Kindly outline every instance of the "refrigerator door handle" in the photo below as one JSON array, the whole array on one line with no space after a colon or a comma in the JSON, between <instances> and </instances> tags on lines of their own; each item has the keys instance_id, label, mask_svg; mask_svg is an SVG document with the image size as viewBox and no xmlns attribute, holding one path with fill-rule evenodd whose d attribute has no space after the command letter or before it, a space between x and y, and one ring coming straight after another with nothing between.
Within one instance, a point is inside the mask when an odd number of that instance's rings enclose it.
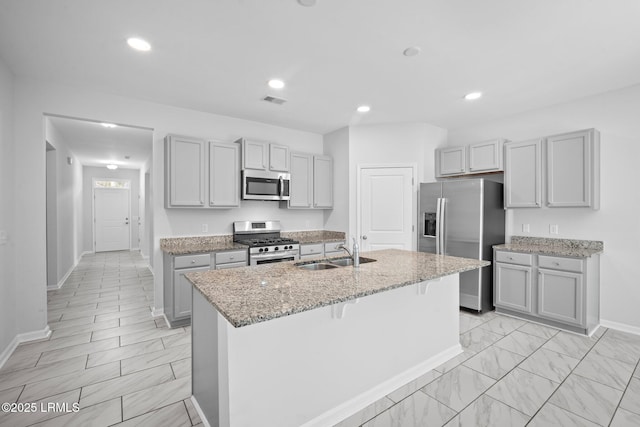
<instances>
[{"instance_id":1,"label":"refrigerator door handle","mask_svg":"<svg viewBox=\"0 0 640 427\"><path fill-rule=\"evenodd\" d=\"M441 236L440 230L441 218L441 207L442 199L438 197L437 201L436 212L436 237L435 235L436 243L436 254L441 254L441 244L440 246L441 240L440 242Z\"/></svg>"},{"instance_id":2,"label":"refrigerator door handle","mask_svg":"<svg viewBox=\"0 0 640 427\"><path fill-rule=\"evenodd\" d=\"M440 245L440 254L445 256L446 252L445 239L445 234L446 200L445 198L441 198L440 201L440 210L439 208L440 219L438 222L439 233Z\"/></svg>"}]
</instances>

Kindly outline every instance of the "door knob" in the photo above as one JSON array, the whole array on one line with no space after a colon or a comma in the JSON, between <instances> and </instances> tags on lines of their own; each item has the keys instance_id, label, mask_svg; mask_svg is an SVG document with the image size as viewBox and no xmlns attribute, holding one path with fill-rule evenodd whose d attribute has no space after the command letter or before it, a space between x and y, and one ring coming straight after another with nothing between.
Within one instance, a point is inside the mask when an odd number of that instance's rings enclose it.
<instances>
[{"instance_id":1,"label":"door knob","mask_svg":"<svg viewBox=\"0 0 640 427\"><path fill-rule=\"evenodd\" d=\"M362 238L363 240L367 240L367 236L365 235L363 235Z\"/></svg>"}]
</instances>

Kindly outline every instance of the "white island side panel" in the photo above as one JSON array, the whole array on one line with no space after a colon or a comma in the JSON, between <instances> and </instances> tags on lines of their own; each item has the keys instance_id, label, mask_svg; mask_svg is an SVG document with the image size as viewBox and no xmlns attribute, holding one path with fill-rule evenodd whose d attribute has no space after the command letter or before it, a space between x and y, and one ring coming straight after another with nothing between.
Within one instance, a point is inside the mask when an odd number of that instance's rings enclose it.
<instances>
[{"instance_id":1,"label":"white island side panel","mask_svg":"<svg viewBox=\"0 0 640 427\"><path fill-rule=\"evenodd\" d=\"M329 306L236 329L216 312L198 291L194 291L193 345L194 352L193 391L196 402L211 426L310 426L331 425L347 417L459 353L459 275L453 274L434 281L419 283L368 296L346 303ZM212 346L199 340L216 340L217 348ZM211 312L198 317L199 309Z\"/></svg>"}]
</instances>

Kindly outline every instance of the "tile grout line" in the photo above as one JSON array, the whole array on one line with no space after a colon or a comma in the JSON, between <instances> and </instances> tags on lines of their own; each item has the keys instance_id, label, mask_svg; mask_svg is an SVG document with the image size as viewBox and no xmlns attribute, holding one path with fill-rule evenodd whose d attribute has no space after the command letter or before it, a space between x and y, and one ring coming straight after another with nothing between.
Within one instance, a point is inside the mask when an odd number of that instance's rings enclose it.
<instances>
[{"instance_id":1,"label":"tile grout line","mask_svg":"<svg viewBox=\"0 0 640 427\"><path fill-rule=\"evenodd\" d=\"M575 366L568 374L553 392L543 403L533 416L531 418L527 425L537 416L540 411L547 403L553 405L574 415L593 423L598 424L598 423L592 420L586 418L572 411L554 404L550 400L557 392L571 375L574 371L593 349L595 346L606 333L606 331L602 335L595 340L593 344L590 348L583 356Z\"/></svg>"},{"instance_id":2,"label":"tile grout line","mask_svg":"<svg viewBox=\"0 0 640 427\"><path fill-rule=\"evenodd\" d=\"M620 405L631 383L635 377L634 376L635 371L640 368L640 359L636 364L635 368L632 372L631 377L627 383L627 384L613 413L613 415L609 423L609 427L610 426L614 419L616 414L620 408ZM630 411L628 411L634 413L636 412Z\"/></svg>"}]
</instances>

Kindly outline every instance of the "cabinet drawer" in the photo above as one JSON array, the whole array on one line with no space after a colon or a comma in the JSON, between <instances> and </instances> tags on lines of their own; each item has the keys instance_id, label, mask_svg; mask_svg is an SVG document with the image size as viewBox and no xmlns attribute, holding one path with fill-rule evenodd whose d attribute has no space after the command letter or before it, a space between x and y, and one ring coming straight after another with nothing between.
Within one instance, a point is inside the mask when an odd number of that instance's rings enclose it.
<instances>
[{"instance_id":1,"label":"cabinet drawer","mask_svg":"<svg viewBox=\"0 0 640 427\"><path fill-rule=\"evenodd\" d=\"M220 252L215 254L215 262L217 268L221 264L229 263L244 262L246 263L247 257L247 251L233 251L231 252Z\"/></svg>"},{"instance_id":2,"label":"cabinet drawer","mask_svg":"<svg viewBox=\"0 0 640 427\"><path fill-rule=\"evenodd\" d=\"M339 246L346 244L345 243L344 241L340 241L338 242L329 242L324 244L324 251L325 255L332 253L340 252L344 250Z\"/></svg>"},{"instance_id":3,"label":"cabinet drawer","mask_svg":"<svg viewBox=\"0 0 640 427\"><path fill-rule=\"evenodd\" d=\"M174 259L174 268L176 269L192 267L205 267L210 265L210 255L208 254L187 255L183 256L176 256Z\"/></svg>"},{"instance_id":4,"label":"cabinet drawer","mask_svg":"<svg viewBox=\"0 0 640 427\"><path fill-rule=\"evenodd\" d=\"M243 262L235 262L223 264L220 264L216 265L216 270L225 269L236 268L243 267L247 266L246 261L241 261Z\"/></svg>"},{"instance_id":5,"label":"cabinet drawer","mask_svg":"<svg viewBox=\"0 0 640 427\"><path fill-rule=\"evenodd\" d=\"M318 244L314 244L302 245L300 247L300 254L301 256L310 255L319 255L323 254L323 244L321 243L316 243Z\"/></svg>"},{"instance_id":6,"label":"cabinet drawer","mask_svg":"<svg viewBox=\"0 0 640 427\"><path fill-rule=\"evenodd\" d=\"M496 251L495 256L495 261L500 262L523 265L532 266L532 254L519 253L515 252Z\"/></svg>"},{"instance_id":7,"label":"cabinet drawer","mask_svg":"<svg viewBox=\"0 0 640 427\"><path fill-rule=\"evenodd\" d=\"M584 265L583 259L575 258L554 257L552 256L538 255L538 263L539 267L544 268L576 272L583 273Z\"/></svg>"}]
</instances>

